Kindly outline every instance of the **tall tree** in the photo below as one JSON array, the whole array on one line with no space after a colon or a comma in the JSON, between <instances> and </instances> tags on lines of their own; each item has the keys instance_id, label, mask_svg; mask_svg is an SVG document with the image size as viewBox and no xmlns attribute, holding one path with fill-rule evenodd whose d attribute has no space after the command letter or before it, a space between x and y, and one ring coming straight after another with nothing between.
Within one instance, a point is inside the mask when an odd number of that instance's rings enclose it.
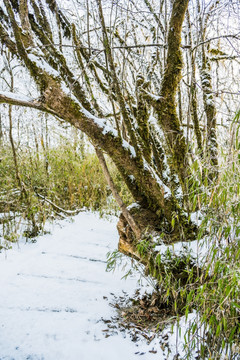
<instances>
[{"instance_id":1,"label":"tall tree","mask_svg":"<svg viewBox=\"0 0 240 360\"><path fill-rule=\"evenodd\" d=\"M129 246L128 228L139 239L139 231L154 230L165 234L163 241L168 242L190 240L195 237L197 229L189 218L191 207L189 200L189 186L191 186L191 164L193 155L184 133L177 109L176 96L178 92L183 64L181 34L189 0L161 1L158 9L156 4L144 0L142 5L147 10L143 12L137 2L122 1L106 9L100 0L82 2L87 6L86 21L76 15L71 21L67 11L54 0L3 0L0 10L0 36L2 44L20 61L30 74L39 94L33 98L12 93L0 91L0 102L9 104L34 108L51 114L71 124L86 134L94 144L102 164L106 165L102 151L112 159L138 205L138 210L129 215L125 207L119 229L121 236L121 249L126 252L133 252L133 247ZM194 125L197 132L198 147L202 150L200 131L196 118L196 87L194 83L193 104L195 115ZM216 142L215 122L208 117L208 137ZM184 47L187 51L192 46L191 42ZM124 11L126 16L127 30L123 18ZM216 159L215 147L211 158ZM192 67L195 58L191 55ZM124 250L124 245L128 244L128 250ZM111 181L110 175L105 167L107 175ZM205 70L203 61L201 71ZM188 17L188 29L191 24ZM217 161L213 160L213 165L217 165ZM205 100L205 111L208 113Z\"/></svg>"}]
</instances>

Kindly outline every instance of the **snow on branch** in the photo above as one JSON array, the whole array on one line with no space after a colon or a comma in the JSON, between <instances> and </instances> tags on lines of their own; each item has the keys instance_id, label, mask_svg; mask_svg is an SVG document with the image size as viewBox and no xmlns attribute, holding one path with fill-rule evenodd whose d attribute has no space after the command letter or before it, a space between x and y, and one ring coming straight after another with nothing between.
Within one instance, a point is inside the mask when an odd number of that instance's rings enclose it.
<instances>
[{"instance_id":1,"label":"snow on branch","mask_svg":"<svg viewBox=\"0 0 240 360\"><path fill-rule=\"evenodd\" d=\"M49 109L44 106L42 102L41 102L37 99L33 99L24 95L14 93L0 90L0 104L6 104L20 106L25 107L34 108L38 110L47 112L52 114L53 115L57 116L57 114L53 112L55 111Z\"/></svg>"},{"instance_id":2,"label":"snow on branch","mask_svg":"<svg viewBox=\"0 0 240 360\"><path fill-rule=\"evenodd\" d=\"M37 101L25 95L18 94L6 91L1 91L0 89L0 103L6 103L14 105L26 106L33 107L39 106L39 103L35 102Z\"/></svg>"}]
</instances>

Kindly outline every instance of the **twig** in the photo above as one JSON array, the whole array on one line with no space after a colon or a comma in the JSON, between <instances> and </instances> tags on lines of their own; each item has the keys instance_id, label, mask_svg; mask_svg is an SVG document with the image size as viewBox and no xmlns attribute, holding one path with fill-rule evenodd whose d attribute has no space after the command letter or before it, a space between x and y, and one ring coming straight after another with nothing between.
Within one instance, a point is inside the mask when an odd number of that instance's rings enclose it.
<instances>
[{"instance_id":1,"label":"twig","mask_svg":"<svg viewBox=\"0 0 240 360\"><path fill-rule=\"evenodd\" d=\"M52 201L40 194L35 191L35 193L38 197L42 199L51 205L52 205L53 208L68 215L76 215L80 212L85 210L83 209L79 209L71 211L72 210L66 210L58 206L52 202Z\"/></svg>"}]
</instances>

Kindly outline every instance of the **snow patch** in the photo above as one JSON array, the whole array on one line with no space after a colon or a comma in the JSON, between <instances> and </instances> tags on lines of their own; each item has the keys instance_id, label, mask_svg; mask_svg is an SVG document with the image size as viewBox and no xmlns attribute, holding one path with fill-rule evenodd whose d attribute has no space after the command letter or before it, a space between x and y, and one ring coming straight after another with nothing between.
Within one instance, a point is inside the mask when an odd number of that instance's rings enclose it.
<instances>
[{"instance_id":1,"label":"snow patch","mask_svg":"<svg viewBox=\"0 0 240 360\"><path fill-rule=\"evenodd\" d=\"M134 147L130 145L127 141L123 140L122 141L123 147L128 150L130 151L132 157L136 157L136 153Z\"/></svg>"},{"instance_id":2,"label":"snow patch","mask_svg":"<svg viewBox=\"0 0 240 360\"><path fill-rule=\"evenodd\" d=\"M38 67L49 74L57 78L59 77L59 72L54 69L42 58L33 54L29 54L28 57L31 61L35 63L37 66Z\"/></svg>"}]
</instances>

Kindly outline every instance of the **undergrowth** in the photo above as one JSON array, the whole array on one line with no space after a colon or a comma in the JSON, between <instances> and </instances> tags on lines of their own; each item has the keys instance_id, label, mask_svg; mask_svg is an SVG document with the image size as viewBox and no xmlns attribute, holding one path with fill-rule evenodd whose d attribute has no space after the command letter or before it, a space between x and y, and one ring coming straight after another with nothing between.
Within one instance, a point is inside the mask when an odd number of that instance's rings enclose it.
<instances>
[{"instance_id":1,"label":"undergrowth","mask_svg":"<svg viewBox=\"0 0 240 360\"><path fill-rule=\"evenodd\" d=\"M162 240L149 236L136 245L137 251L141 258L140 262L133 261L139 272L144 268L144 276L150 275L153 291L158 298L160 309L164 308L171 318L179 319L184 316L187 322L190 313L195 314L188 324L188 328L184 335L185 351L184 359L240 359L240 205L240 145L237 131L235 144L231 151L221 150L221 162L219 166L218 177L212 182L208 182L208 165L203 166L201 159L195 161L192 166L192 172L190 202L192 206L192 216L199 226L198 237L192 246L181 247L181 251L176 250L177 246L169 246L166 251L158 250ZM114 269L119 259L119 254L117 252L109 254L108 269ZM128 274L132 273L129 269Z\"/></svg>"},{"instance_id":2,"label":"undergrowth","mask_svg":"<svg viewBox=\"0 0 240 360\"><path fill-rule=\"evenodd\" d=\"M7 144L3 144L0 149L0 232L0 247L10 247L12 242L16 242L22 235L27 239L33 239L43 231L47 220L74 215L83 210L98 211L101 216L118 214L118 207L107 185L95 152L78 150L71 141L62 138L60 143L48 149L39 146L37 150L29 147L18 149L17 156L18 176L17 174L11 147ZM120 176L113 164L108 160L109 169L120 194L127 204L131 202L131 197L122 181Z\"/></svg>"}]
</instances>

